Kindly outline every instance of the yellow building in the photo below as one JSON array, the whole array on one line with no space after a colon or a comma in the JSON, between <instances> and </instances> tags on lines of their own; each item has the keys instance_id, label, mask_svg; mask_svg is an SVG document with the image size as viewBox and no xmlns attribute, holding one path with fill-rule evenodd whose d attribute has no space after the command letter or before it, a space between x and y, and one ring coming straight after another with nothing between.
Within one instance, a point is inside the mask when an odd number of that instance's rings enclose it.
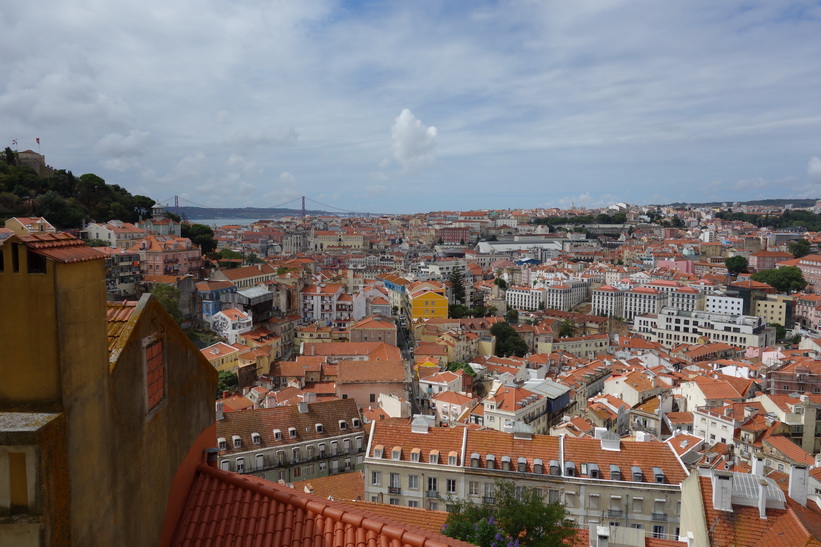
<instances>
[{"instance_id":1,"label":"yellow building","mask_svg":"<svg viewBox=\"0 0 821 547\"><path fill-rule=\"evenodd\" d=\"M766 324L770 324L775 323L790 328L792 327L792 309L794 297L782 294L767 294L766 298L755 301L754 315L762 318Z\"/></svg>"},{"instance_id":2,"label":"yellow building","mask_svg":"<svg viewBox=\"0 0 821 547\"><path fill-rule=\"evenodd\" d=\"M106 304L104 255L68 234L39 233L10 237L0 248L0 349L0 470L5 470L0 479L0 545L30 546L49 545L155 545L170 541L193 470L179 473L200 462L203 449L215 445L214 403L217 375L164 309L149 293L138 302Z\"/></svg>"},{"instance_id":3,"label":"yellow building","mask_svg":"<svg viewBox=\"0 0 821 547\"><path fill-rule=\"evenodd\" d=\"M240 364L239 357L240 349L224 342L218 342L201 350L202 355L206 358L214 369L220 372L227 372L236 373Z\"/></svg>"},{"instance_id":4,"label":"yellow building","mask_svg":"<svg viewBox=\"0 0 821 547\"><path fill-rule=\"evenodd\" d=\"M421 290L410 293L409 297L412 319L448 318L448 299L443 295L429 290L421 289Z\"/></svg>"}]
</instances>

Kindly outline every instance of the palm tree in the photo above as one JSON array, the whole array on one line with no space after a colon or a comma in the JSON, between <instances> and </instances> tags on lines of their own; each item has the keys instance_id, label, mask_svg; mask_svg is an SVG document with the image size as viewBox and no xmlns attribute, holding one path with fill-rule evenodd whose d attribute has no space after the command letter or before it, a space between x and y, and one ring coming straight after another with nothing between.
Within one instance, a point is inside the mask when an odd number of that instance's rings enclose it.
<instances>
[{"instance_id":1,"label":"palm tree","mask_svg":"<svg viewBox=\"0 0 821 547\"><path fill-rule=\"evenodd\" d=\"M575 322L571 318L567 318L560 323L558 332L559 338L563 338L572 337L576 334L576 326Z\"/></svg>"}]
</instances>

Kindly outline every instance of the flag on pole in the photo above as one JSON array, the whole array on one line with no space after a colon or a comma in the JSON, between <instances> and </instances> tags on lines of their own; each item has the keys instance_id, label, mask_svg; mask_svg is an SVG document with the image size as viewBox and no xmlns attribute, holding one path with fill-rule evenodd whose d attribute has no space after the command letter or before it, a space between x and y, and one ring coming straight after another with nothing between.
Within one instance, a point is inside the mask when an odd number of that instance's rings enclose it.
<instances>
[{"instance_id":1,"label":"flag on pole","mask_svg":"<svg viewBox=\"0 0 821 547\"><path fill-rule=\"evenodd\" d=\"M41 139L37 138L35 139L37 144L39 145L40 144L40 140Z\"/></svg>"},{"instance_id":2,"label":"flag on pole","mask_svg":"<svg viewBox=\"0 0 821 547\"><path fill-rule=\"evenodd\" d=\"M16 145L18 144L16 139L13 139L12 143L14 146L18 146Z\"/></svg>"}]
</instances>

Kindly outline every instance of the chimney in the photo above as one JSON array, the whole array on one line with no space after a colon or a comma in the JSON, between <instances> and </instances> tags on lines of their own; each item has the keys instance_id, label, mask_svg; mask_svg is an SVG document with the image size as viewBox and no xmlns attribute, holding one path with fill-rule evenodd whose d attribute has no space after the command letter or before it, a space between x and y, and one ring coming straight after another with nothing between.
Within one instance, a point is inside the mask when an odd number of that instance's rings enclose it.
<instances>
[{"instance_id":1,"label":"chimney","mask_svg":"<svg viewBox=\"0 0 821 547\"><path fill-rule=\"evenodd\" d=\"M216 420L218 421L223 420L224 416L224 406L223 402L219 401L216 401L215 405L216 415Z\"/></svg>"},{"instance_id":2,"label":"chimney","mask_svg":"<svg viewBox=\"0 0 821 547\"><path fill-rule=\"evenodd\" d=\"M762 519L767 519L766 513L767 491L768 482L762 479L758 481L758 501L759 517Z\"/></svg>"},{"instance_id":3,"label":"chimney","mask_svg":"<svg viewBox=\"0 0 821 547\"><path fill-rule=\"evenodd\" d=\"M752 460L752 467L751 474L757 476L763 476L764 472L764 462L762 454L754 454Z\"/></svg>"},{"instance_id":4,"label":"chimney","mask_svg":"<svg viewBox=\"0 0 821 547\"><path fill-rule=\"evenodd\" d=\"M793 464L790 468L790 473L788 493L789 497L800 504L806 507L807 497L808 469L806 465L797 465Z\"/></svg>"},{"instance_id":5,"label":"chimney","mask_svg":"<svg viewBox=\"0 0 821 547\"><path fill-rule=\"evenodd\" d=\"M298 403L298 411L301 413L308 413L309 410L308 403L304 401L302 401Z\"/></svg>"},{"instance_id":6,"label":"chimney","mask_svg":"<svg viewBox=\"0 0 821 547\"><path fill-rule=\"evenodd\" d=\"M212 447L213 448L208 448L204 450L205 461L208 466L213 468L217 468L217 464L219 449Z\"/></svg>"},{"instance_id":7,"label":"chimney","mask_svg":"<svg viewBox=\"0 0 821 547\"><path fill-rule=\"evenodd\" d=\"M722 511L732 512L732 472L714 470L712 477L712 488L713 486L712 500L714 509Z\"/></svg>"},{"instance_id":8,"label":"chimney","mask_svg":"<svg viewBox=\"0 0 821 547\"><path fill-rule=\"evenodd\" d=\"M229 391L225 390L222 393L222 398L224 399L228 397L229 397L230 393Z\"/></svg>"}]
</instances>

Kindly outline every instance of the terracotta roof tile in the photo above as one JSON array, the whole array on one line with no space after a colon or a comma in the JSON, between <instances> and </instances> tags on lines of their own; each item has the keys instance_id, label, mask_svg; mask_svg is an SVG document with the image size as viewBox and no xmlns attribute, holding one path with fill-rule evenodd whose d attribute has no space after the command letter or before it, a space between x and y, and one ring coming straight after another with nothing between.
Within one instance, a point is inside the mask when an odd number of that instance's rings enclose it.
<instances>
[{"instance_id":1,"label":"terracotta roof tile","mask_svg":"<svg viewBox=\"0 0 821 547\"><path fill-rule=\"evenodd\" d=\"M370 505L351 505L328 500L264 480L228 472L201 464L198 469L172 544L176 546L211 545L247 545L270 546L313 545L354 547L376 545L421 546L435 547L447 545L458 546L470 545L386 516L377 515L369 510Z\"/></svg>"}]
</instances>

